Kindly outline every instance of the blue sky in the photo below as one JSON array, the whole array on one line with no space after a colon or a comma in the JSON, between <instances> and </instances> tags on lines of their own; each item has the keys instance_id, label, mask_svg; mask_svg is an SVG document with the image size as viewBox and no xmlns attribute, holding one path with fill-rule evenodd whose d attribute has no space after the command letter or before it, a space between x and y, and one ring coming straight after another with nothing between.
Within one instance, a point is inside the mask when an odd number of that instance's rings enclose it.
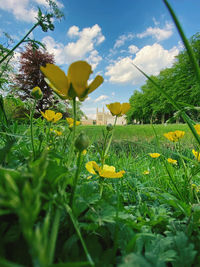
<instances>
[{"instance_id":1,"label":"blue sky","mask_svg":"<svg viewBox=\"0 0 200 267\"><path fill-rule=\"evenodd\" d=\"M93 69L91 80L99 73L104 77L104 81L103 85L93 92L83 104L82 108L88 117L94 118L97 106L100 110L106 104L117 101L127 103L134 90L139 89L145 81L144 77L133 67L132 62L137 65L150 75L157 75L161 69L169 67L173 64L175 57L182 48L180 38L168 12L162 0L56 0L58 5L65 15L65 19L60 22L55 22L55 31L44 33L38 27L33 33L31 37L43 42L46 46L49 52L55 55L56 64L66 71L70 63L77 60L86 60L92 65ZM37 11L37 5L44 9L47 5L45 0L0 0L0 16L1 20L0 33L1 42L4 42L3 32L8 32L12 37L16 43L33 24ZM200 0L169 0L177 15L181 23L188 38L200 30L200 21L199 16L200 4Z\"/></svg>"}]
</instances>

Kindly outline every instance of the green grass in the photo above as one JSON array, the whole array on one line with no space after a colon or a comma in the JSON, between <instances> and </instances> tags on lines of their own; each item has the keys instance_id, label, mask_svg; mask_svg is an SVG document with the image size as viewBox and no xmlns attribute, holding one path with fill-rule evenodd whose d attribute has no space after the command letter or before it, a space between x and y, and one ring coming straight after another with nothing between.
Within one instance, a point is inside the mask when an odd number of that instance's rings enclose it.
<instances>
[{"instance_id":1,"label":"green grass","mask_svg":"<svg viewBox=\"0 0 200 267\"><path fill-rule=\"evenodd\" d=\"M186 134L182 140L182 142L188 145L189 146L194 143L194 139L187 124L173 124L161 125L155 124L157 125L134 125L120 126L116 126L113 138L115 141L124 140L132 141L137 142L137 141L142 142L150 142L155 139L155 134L153 128L154 127L156 133L162 143L169 143L165 137L163 135L164 133L172 131L179 130L185 131ZM79 131L84 131L90 138L93 141L99 140L102 136L102 131L105 130L106 126L99 126L93 125L95 126L80 126L78 127Z\"/></svg>"}]
</instances>

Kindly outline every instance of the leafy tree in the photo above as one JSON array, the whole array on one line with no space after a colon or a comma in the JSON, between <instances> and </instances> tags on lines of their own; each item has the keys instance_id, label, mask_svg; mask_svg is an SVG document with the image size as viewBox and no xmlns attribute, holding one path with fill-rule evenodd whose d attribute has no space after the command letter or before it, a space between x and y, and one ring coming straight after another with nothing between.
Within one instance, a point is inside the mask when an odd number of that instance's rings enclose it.
<instances>
[{"instance_id":1,"label":"leafy tree","mask_svg":"<svg viewBox=\"0 0 200 267\"><path fill-rule=\"evenodd\" d=\"M193 109L194 106L200 106L200 86L196 78L194 71L192 67L187 53L185 49L179 53L180 54L176 57L176 61L171 68L167 68L161 71L158 76L151 76L159 85L161 87L178 103L183 107L190 107L190 117L192 114L193 119L197 119L199 115L197 110ZM129 124L134 119L147 123L153 121L158 123L163 122L169 119L176 111L169 101L161 94L148 79L145 84L141 87L140 92L138 91L134 92L130 99L131 108L127 116ZM190 43L193 49L200 66L200 33L196 33L190 40Z\"/></svg>"},{"instance_id":2,"label":"leafy tree","mask_svg":"<svg viewBox=\"0 0 200 267\"><path fill-rule=\"evenodd\" d=\"M50 54L45 50L40 48L40 49L33 48L31 44L28 44L25 49L25 51L21 53L20 58L20 63L19 74L16 75L15 82L15 89L22 100L26 100L31 98L30 93L35 86L39 86L44 94L43 99L38 102L37 109L42 110L46 109L55 104L54 97L52 91L45 81L43 75L40 70L40 66L44 66L48 63L54 63L54 55Z\"/></svg>"}]
</instances>

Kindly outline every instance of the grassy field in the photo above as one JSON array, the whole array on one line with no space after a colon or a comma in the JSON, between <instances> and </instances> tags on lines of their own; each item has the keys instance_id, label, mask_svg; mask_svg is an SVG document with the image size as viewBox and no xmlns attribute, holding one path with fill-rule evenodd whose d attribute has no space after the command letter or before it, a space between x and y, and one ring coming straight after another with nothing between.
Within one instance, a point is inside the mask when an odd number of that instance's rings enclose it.
<instances>
[{"instance_id":1,"label":"grassy field","mask_svg":"<svg viewBox=\"0 0 200 267\"><path fill-rule=\"evenodd\" d=\"M166 138L163 136L164 133L177 130L185 131L185 137L181 141L189 146L194 143L194 139L192 135L188 126L189 125L183 124L158 124L154 125L137 125L117 126L115 127L115 131L113 137L114 141L119 141L125 140L137 142L137 141L150 142L154 140L155 140L157 134L158 139L163 143L164 143L168 142ZM102 132L105 128L107 126L99 126L95 125L93 126L79 126L79 131L83 131L89 136L92 141L94 141L98 140L102 138Z\"/></svg>"}]
</instances>

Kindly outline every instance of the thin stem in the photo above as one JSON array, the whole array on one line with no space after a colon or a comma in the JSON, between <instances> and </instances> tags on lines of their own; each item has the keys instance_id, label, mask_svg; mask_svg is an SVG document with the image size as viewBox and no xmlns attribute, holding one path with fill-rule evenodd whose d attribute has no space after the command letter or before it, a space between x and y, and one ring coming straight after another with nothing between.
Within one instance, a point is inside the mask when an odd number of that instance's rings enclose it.
<instances>
[{"instance_id":1,"label":"thin stem","mask_svg":"<svg viewBox=\"0 0 200 267\"><path fill-rule=\"evenodd\" d=\"M115 126L116 126L117 118L117 117L116 115L113 127L112 133L110 138L105 152L104 156L105 158L107 154L109 150L112 140Z\"/></svg>"},{"instance_id":2,"label":"thin stem","mask_svg":"<svg viewBox=\"0 0 200 267\"><path fill-rule=\"evenodd\" d=\"M49 256L48 265L52 264L53 262L55 250L56 242L58 233L60 218L60 211L57 207L56 213L55 215L53 224L50 238L49 245Z\"/></svg>"},{"instance_id":3,"label":"thin stem","mask_svg":"<svg viewBox=\"0 0 200 267\"><path fill-rule=\"evenodd\" d=\"M76 219L74 216L72 211L69 205L66 204L65 206L68 213L70 217L75 229L80 240L85 253L88 260L91 266L95 266L93 261L89 253L86 245L80 231L77 220Z\"/></svg>"},{"instance_id":4,"label":"thin stem","mask_svg":"<svg viewBox=\"0 0 200 267\"><path fill-rule=\"evenodd\" d=\"M73 100L73 120L74 118L73 127L73 142L75 139L76 125L76 97L74 97Z\"/></svg>"},{"instance_id":5,"label":"thin stem","mask_svg":"<svg viewBox=\"0 0 200 267\"><path fill-rule=\"evenodd\" d=\"M31 112L30 120L31 134L31 141L33 153L33 157L34 161L36 159L36 155L34 145L34 140L33 125L33 118L34 114L37 101L38 100L34 100L34 102Z\"/></svg>"},{"instance_id":6,"label":"thin stem","mask_svg":"<svg viewBox=\"0 0 200 267\"><path fill-rule=\"evenodd\" d=\"M105 159L104 154L105 156L105 152L107 140L109 134L109 130L108 132L107 130L104 142L103 149L101 157L102 169L104 164Z\"/></svg>"},{"instance_id":7,"label":"thin stem","mask_svg":"<svg viewBox=\"0 0 200 267\"><path fill-rule=\"evenodd\" d=\"M73 212L74 208L74 198L76 189L79 176L80 173L81 161L82 152L80 150L78 153L77 164L77 166L75 176L74 178L72 190L70 200L70 205L72 209Z\"/></svg>"},{"instance_id":8,"label":"thin stem","mask_svg":"<svg viewBox=\"0 0 200 267\"><path fill-rule=\"evenodd\" d=\"M8 56L13 53L14 50L22 43L23 43L26 38L39 24L40 23L38 23L34 24L34 25L22 39L10 50L0 61L0 65L3 61L5 61Z\"/></svg>"},{"instance_id":9,"label":"thin stem","mask_svg":"<svg viewBox=\"0 0 200 267\"><path fill-rule=\"evenodd\" d=\"M118 243L119 229L118 221L119 217L119 206L120 202L119 191L119 182L117 182L117 201L116 212L115 221L116 225L115 226L114 241L114 248L113 255L114 259L116 259L116 255L118 247ZM115 263L116 265L116 262Z\"/></svg>"}]
</instances>

